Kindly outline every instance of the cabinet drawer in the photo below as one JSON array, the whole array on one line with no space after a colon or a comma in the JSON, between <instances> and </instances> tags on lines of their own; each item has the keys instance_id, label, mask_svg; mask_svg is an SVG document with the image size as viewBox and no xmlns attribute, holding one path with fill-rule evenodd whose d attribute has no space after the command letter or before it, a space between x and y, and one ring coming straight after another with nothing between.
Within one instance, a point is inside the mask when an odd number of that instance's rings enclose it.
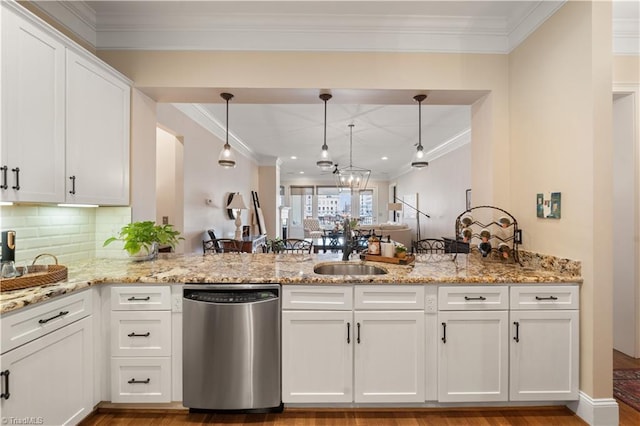
<instances>
[{"instance_id":1,"label":"cabinet drawer","mask_svg":"<svg viewBox=\"0 0 640 426\"><path fill-rule=\"evenodd\" d=\"M41 304L2 316L1 326L2 334L1 340L3 353L87 316L92 313L92 289L88 289L66 296L62 296Z\"/></svg>"},{"instance_id":2,"label":"cabinet drawer","mask_svg":"<svg viewBox=\"0 0 640 426\"><path fill-rule=\"evenodd\" d=\"M169 357L147 358L118 358L114 357L111 361L111 399L113 403L128 402L171 402L171 363Z\"/></svg>"},{"instance_id":3,"label":"cabinet drawer","mask_svg":"<svg viewBox=\"0 0 640 426\"><path fill-rule=\"evenodd\" d=\"M443 286L438 289L438 304L439 310L505 310L509 308L508 291L508 287L504 286Z\"/></svg>"},{"instance_id":4,"label":"cabinet drawer","mask_svg":"<svg viewBox=\"0 0 640 426\"><path fill-rule=\"evenodd\" d=\"M282 287L282 309L312 310L349 310L353 309L353 291L351 286L306 286L293 285Z\"/></svg>"},{"instance_id":5,"label":"cabinet drawer","mask_svg":"<svg viewBox=\"0 0 640 426\"><path fill-rule=\"evenodd\" d=\"M170 295L170 286L117 286L111 288L111 310L171 310Z\"/></svg>"},{"instance_id":6,"label":"cabinet drawer","mask_svg":"<svg viewBox=\"0 0 640 426\"><path fill-rule=\"evenodd\" d=\"M515 286L511 287L510 300L510 308L514 310L547 310L562 309L567 310L579 308L579 289L577 285L559 286L551 286L542 285L538 286Z\"/></svg>"},{"instance_id":7,"label":"cabinet drawer","mask_svg":"<svg viewBox=\"0 0 640 426\"><path fill-rule=\"evenodd\" d=\"M355 294L355 309L366 310L372 309L409 310L423 310L425 295L423 286L392 285L370 286L363 286L357 285L354 290Z\"/></svg>"},{"instance_id":8,"label":"cabinet drawer","mask_svg":"<svg viewBox=\"0 0 640 426\"><path fill-rule=\"evenodd\" d=\"M171 356L171 311L132 312L122 311L113 311L111 315L111 356Z\"/></svg>"}]
</instances>

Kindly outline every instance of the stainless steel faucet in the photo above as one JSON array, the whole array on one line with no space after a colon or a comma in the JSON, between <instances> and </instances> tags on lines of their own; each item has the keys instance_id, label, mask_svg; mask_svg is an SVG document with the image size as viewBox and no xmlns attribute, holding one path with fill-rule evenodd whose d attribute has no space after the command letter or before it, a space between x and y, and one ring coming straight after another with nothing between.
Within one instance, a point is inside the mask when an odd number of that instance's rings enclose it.
<instances>
[{"instance_id":1,"label":"stainless steel faucet","mask_svg":"<svg viewBox=\"0 0 640 426\"><path fill-rule=\"evenodd\" d=\"M351 236L350 221L348 217L344 219L343 230L344 235L343 240L343 250L342 248L343 253L342 260L344 261L348 261L350 257L351 251L352 253L354 247L353 242Z\"/></svg>"}]
</instances>

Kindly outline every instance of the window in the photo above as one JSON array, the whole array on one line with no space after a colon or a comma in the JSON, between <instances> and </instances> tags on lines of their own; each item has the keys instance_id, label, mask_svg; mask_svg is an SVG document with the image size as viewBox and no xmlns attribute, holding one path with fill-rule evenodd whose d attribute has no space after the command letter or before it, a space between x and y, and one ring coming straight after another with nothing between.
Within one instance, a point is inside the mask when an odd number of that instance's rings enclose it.
<instances>
[{"instance_id":1,"label":"window","mask_svg":"<svg viewBox=\"0 0 640 426\"><path fill-rule=\"evenodd\" d=\"M302 219L313 217L313 198L314 190L313 186L290 186L291 207L290 216L291 224L295 226L302 226Z\"/></svg>"},{"instance_id":2,"label":"window","mask_svg":"<svg viewBox=\"0 0 640 426\"><path fill-rule=\"evenodd\" d=\"M374 197L373 190L367 189L359 192L359 214L360 224L367 225L374 223Z\"/></svg>"},{"instance_id":3,"label":"window","mask_svg":"<svg viewBox=\"0 0 640 426\"><path fill-rule=\"evenodd\" d=\"M318 216L321 226L329 228L335 225L336 221L343 221L346 216L351 216L351 193L348 189L339 191L337 187L333 186L317 186L318 208Z\"/></svg>"}]
</instances>

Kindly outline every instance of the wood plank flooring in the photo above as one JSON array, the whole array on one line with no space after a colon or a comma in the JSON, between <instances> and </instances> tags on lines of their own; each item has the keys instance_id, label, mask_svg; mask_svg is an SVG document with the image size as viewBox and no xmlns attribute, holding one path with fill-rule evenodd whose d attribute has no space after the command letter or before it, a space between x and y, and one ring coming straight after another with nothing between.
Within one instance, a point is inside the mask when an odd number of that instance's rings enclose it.
<instances>
[{"instance_id":1,"label":"wood plank flooring","mask_svg":"<svg viewBox=\"0 0 640 426\"><path fill-rule=\"evenodd\" d=\"M437 426L493 426L500 425L555 426L586 425L583 421L567 408L563 406L557 407L528 407L523 409L426 409L286 409L283 413L275 414L212 414L176 412L162 413L140 413L132 411L125 412L97 413L80 424L84 425L108 426L161 425L168 426L218 424L229 425L248 425L306 426L317 425L396 426L412 425Z\"/></svg>"},{"instance_id":2,"label":"wood plank flooring","mask_svg":"<svg viewBox=\"0 0 640 426\"><path fill-rule=\"evenodd\" d=\"M319 409L303 408L287 409L281 414L219 414L191 413L181 410L126 410L102 409L90 416L80 424L84 426L123 426L156 425L170 426L215 424L228 425L273 425L278 426L345 425L368 426L385 425L474 426L525 425L529 426L566 425L582 425L586 424L570 410L564 406L553 407L499 408L473 409L469 408L455 409L430 408L424 409ZM640 425L640 413L619 400L620 426ZM614 350L613 368L640 368L640 359L634 359Z\"/></svg>"}]
</instances>

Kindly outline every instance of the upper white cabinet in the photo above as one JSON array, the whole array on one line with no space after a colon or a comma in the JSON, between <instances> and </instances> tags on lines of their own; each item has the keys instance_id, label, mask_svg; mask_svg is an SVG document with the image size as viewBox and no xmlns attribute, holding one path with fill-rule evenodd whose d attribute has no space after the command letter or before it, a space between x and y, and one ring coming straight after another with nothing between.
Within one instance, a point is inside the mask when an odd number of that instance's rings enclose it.
<instances>
[{"instance_id":1,"label":"upper white cabinet","mask_svg":"<svg viewBox=\"0 0 640 426\"><path fill-rule=\"evenodd\" d=\"M2 136L0 170L0 197L1 201L30 202L65 202L65 196L65 54L65 46L47 30L3 7L2 12L2 82L1 87L2 107Z\"/></svg>"},{"instance_id":2,"label":"upper white cabinet","mask_svg":"<svg viewBox=\"0 0 640 426\"><path fill-rule=\"evenodd\" d=\"M2 2L2 50L1 54L2 142L0 166L0 197L1 201L60 203L85 203L109 205L129 205L129 157L130 91L129 82L115 71L13 2Z\"/></svg>"},{"instance_id":3,"label":"upper white cabinet","mask_svg":"<svg viewBox=\"0 0 640 426\"><path fill-rule=\"evenodd\" d=\"M73 203L87 203L113 205L127 205L129 201L129 135L130 87L94 61L89 60L71 51L67 51L66 108L66 126L67 136L66 143L67 201Z\"/></svg>"}]
</instances>

